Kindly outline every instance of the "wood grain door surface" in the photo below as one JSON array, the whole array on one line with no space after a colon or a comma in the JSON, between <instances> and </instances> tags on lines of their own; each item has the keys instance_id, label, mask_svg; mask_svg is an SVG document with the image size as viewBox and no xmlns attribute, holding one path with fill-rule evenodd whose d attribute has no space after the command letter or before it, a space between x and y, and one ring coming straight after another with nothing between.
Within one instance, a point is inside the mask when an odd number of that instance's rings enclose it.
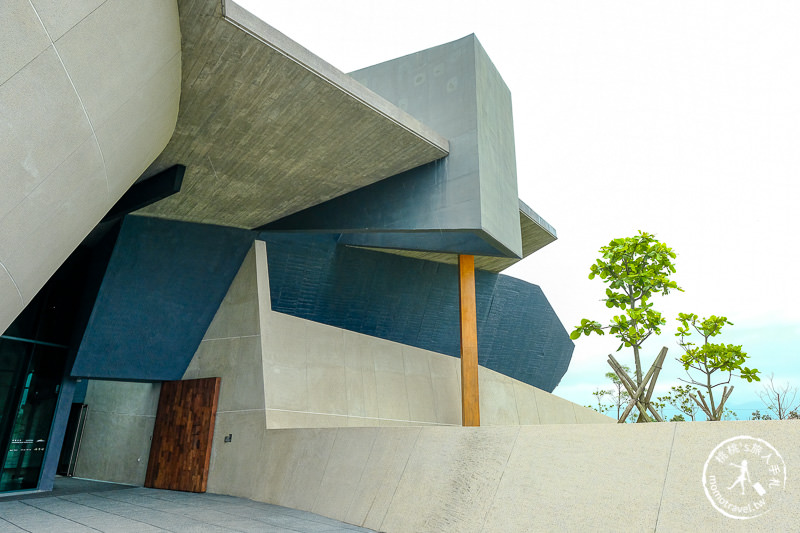
<instances>
[{"instance_id":1,"label":"wood grain door surface","mask_svg":"<svg viewBox=\"0 0 800 533\"><path fill-rule=\"evenodd\" d=\"M205 492L207 483L211 450L220 385L220 377L199 379L163 382L160 395L145 482L145 487L193 492Z\"/></svg>"}]
</instances>

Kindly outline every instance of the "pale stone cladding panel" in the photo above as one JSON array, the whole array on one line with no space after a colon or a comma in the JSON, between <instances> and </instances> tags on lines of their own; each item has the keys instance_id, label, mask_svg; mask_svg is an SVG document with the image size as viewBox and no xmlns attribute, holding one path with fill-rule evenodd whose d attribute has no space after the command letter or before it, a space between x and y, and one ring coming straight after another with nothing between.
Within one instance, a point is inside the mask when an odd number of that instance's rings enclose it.
<instances>
[{"instance_id":1,"label":"pale stone cladding panel","mask_svg":"<svg viewBox=\"0 0 800 533\"><path fill-rule=\"evenodd\" d=\"M176 125L180 91L181 52L177 3L160 0L129 1L123 0L56 2L45 0L10 0L0 3L0 18L4 27L0 41L0 165L0 191L0 331L4 331L75 248L165 147Z\"/></svg>"}]
</instances>

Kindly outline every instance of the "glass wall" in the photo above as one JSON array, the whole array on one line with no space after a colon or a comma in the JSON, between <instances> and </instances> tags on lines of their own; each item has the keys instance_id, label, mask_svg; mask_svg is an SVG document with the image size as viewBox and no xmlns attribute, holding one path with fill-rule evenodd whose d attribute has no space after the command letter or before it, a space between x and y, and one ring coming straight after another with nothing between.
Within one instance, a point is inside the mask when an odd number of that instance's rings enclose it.
<instances>
[{"instance_id":1,"label":"glass wall","mask_svg":"<svg viewBox=\"0 0 800 533\"><path fill-rule=\"evenodd\" d=\"M0 442L5 443L0 480L0 491L12 491L36 488L47 445L68 349L64 346L45 345L25 340L0 338L0 437Z\"/></svg>"},{"instance_id":2,"label":"glass wall","mask_svg":"<svg viewBox=\"0 0 800 533\"><path fill-rule=\"evenodd\" d=\"M46 450L49 444L50 432L59 394L65 374L65 367L77 341L75 327L78 304L83 292L82 274L86 266L78 261L71 261L60 269L4 333L0 337L0 492L33 489L37 488Z\"/></svg>"}]
</instances>

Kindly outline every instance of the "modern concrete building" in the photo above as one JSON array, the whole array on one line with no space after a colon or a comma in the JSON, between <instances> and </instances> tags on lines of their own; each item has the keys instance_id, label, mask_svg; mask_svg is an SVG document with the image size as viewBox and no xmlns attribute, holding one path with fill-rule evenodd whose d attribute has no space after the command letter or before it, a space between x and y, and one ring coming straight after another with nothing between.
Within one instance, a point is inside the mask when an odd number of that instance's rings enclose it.
<instances>
[{"instance_id":1,"label":"modern concrete building","mask_svg":"<svg viewBox=\"0 0 800 533\"><path fill-rule=\"evenodd\" d=\"M556 239L555 230L518 198L510 95L475 35L345 75L228 0L87 0L76 2L5 0L0 8L0 279L0 492L50 488L57 472L102 480L236 495L310 511L366 527L388 531L507 531L617 529L621 515L631 529L682 529L700 516L717 530L731 527L703 498L702 462L716 443L746 430L740 425L627 427L550 394L568 368L573 345L540 288L499 272ZM789 463L800 458L783 423L768 435Z\"/></svg>"},{"instance_id":2,"label":"modern concrete building","mask_svg":"<svg viewBox=\"0 0 800 533\"><path fill-rule=\"evenodd\" d=\"M79 419L83 433L80 455L64 453L65 467L94 478L143 483L161 382L203 377L221 377L216 434L237 435L242 427L289 428L462 423L459 257L473 257L478 364L484 425L589 420L593 413L549 396L568 366L573 344L539 288L498 272L556 239L554 229L518 198L510 93L475 35L345 75L230 1L102 0L74 3L14 0L0 6L4 28L0 81L3 173L0 177L0 355L0 447L3 463L0 491L50 487L66 433L69 451ZM135 464L120 457L135 449Z\"/></svg>"}]
</instances>

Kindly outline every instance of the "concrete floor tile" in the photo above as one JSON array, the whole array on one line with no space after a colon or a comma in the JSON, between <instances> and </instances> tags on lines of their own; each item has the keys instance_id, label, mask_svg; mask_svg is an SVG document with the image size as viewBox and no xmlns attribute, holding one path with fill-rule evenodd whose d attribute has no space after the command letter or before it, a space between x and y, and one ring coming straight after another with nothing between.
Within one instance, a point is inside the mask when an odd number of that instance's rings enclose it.
<instances>
[{"instance_id":1,"label":"concrete floor tile","mask_svg":"<svg viewBox=\"0 0 800 533\"><path fill-rule=\"evenodd\" d=\"M76 479L72 485L69 478L59 478L53 493L32 493L0 498L0 533L50 533L56 531L60 533L102 532L107 533L227 533L232 532L251 533L314 533L371 531L307 512L231 496L207 493L199 494L133 487L123 487Z\"/></svg>"}]
</instances>

